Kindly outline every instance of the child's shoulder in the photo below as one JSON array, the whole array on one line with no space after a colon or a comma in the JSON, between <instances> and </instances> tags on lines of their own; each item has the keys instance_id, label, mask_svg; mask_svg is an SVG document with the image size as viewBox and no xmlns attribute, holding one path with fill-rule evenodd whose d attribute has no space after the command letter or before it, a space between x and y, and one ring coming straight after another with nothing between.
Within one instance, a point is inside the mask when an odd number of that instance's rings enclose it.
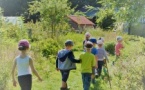
<instances>
[{"instance_id":1,"label":"child's shoulder","mask_svg":"<svg viewBox=\"0 0 145 90\"><path fill-rule=\"evenodd\" d=\"M62 49L57 52L59 53L67 51L65 50L67 49Z\"/></svg>"},{"instance_id":2,"label":"child's shoulder","mask_svg":"<svg viewBox=\"0 0 145 90\"><path fill-rule=\"evenodd\" d=\"M15 57L15 61L16 60L21 57L20 56L20 55L19 55Z\"/></svg>"}]
</instances>

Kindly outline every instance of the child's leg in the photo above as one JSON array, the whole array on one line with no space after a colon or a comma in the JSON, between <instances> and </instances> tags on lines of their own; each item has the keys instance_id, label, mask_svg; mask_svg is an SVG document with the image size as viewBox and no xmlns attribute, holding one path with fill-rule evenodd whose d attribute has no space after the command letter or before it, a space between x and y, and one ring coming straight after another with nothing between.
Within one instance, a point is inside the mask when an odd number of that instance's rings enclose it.
<instances>
[{"instance_id":1,"label":"child's leg","mask_svg":"<svg viewBox=\"0 0 145 90\"><path fill-rule=\"evenodd\" d=\"M18 79L19 85L20 83L21 90L31 90L32 84L32 75L25 75L23 76L19 76Z\"/></svg>"},{"instance_id":2,"label":"child's leg","mask_svg":"<svg viewBox=\"0 0 145 90\"><path fill-rule=\"evenodd\" d=\"M68 70L66 71L61 71L62 79L62 87L60 88L67 88L67 82L69 75L70 71Z\"/></svg>"},{"instance_id":3,"label":"child's leg","mask_svg":"<svg viewBox=\"0 0 145 90\"><path fill-rule=\"evenodd\" d=\"M91 81L91 74L87 73L84 73L83 75L82 73L83 85L84 90L89 90Z\"/></svg>"},{"instance_id":4,"label":"child's leg","mask_svg":"<svg viewBox=\"0 0 145 90\"><path fill-rule=\"evenodd\" d=\"M98 75L100 76L102 71L102 67L104 63L103 61L98 61Z\"/></svg>"}]
</instances>

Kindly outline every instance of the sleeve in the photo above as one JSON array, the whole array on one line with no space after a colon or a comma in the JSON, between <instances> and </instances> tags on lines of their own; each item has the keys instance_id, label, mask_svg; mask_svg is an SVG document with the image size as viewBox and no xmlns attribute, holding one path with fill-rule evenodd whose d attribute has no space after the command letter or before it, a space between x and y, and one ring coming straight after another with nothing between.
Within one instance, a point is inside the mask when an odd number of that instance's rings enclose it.
<instances>
[{"instance_id":1,"label":"sleeve","mask_svg":"<svg viewBox=\"0 0 145 90\"><path fill-rule=\"evenodd\" d=\"M85 39L83 42L83 50L85 47Z\"/></svg>"},{"instance_id":2,"label":"sleeve","mask_svg":"<svg viewBox=\"0 0 145 90\"><path fill-rule=\"evenodd\" d=\"M108 57L105 49L103 50L105 59L108 60Z\"/></svg>"},{"instance_id":3,"label":"sleeve","mask_svg":"<svg viewBox=\"0 0 145 90\"><path fill-rule=\"evenodd\" d=\"M56 60L56 68L58 68L58 57Z\"/></svg>"},{"instance_id":4,"label":"sleeve","mask_svg":"<svg viewBox=\"0 0 145 90\"><path fill-rule=\"evenodd\" d=\"M75 58L73 52L71 51L68 56L68 58L72 61L70 62L76 63L80 63L81 61L82 60L73 59Z\"/></svg>"},{"instance_id":5,"label":"sleeve","mask_svg":"<svg viewBox=\"0 0 145 90\"><path fill-rule=\"evenodd\" d=\"M95 55L99 54L98 53L98 50L96 48Z\"/></svg>"}]
</instances>

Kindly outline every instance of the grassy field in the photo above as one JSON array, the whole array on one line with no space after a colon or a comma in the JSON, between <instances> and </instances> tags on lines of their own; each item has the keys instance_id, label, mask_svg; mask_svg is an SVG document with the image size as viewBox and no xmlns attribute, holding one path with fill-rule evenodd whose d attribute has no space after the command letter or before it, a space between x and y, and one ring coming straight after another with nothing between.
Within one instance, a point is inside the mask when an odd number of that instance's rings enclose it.
<instances>
[{"instance_id":1,"label":"grassy field","mask_svg":"<svg viewBox=\"0 0 145 90\"><path fill-rule=\"evenodd\" d=\"M97 37L97 38L101 36L105 37L106 44L110 42L115 42L115 39L116 35L121 35L124 37L124 41L125 49L122 51L123 53L120 59L116 62L115 66L112 66L112 61L116 59L114 55L109 55L109 59L110 61L108 65L109 70L111 79L112 89L110 89L110 87L107 79L98 78L96 84L91 86L90 90L145 90L143 88L144 83L142 82L143 76L143 70L145 70L144 66L144 62L145 56L144 57L145 50L144 39L140 37L131 36L123 34L117 34L113 32L109 32L95 31L96 32L91 32L93 36ZM40 83L34 75L33 76L33 86L32 90L59 90L59 89L61 85L61 77L60 72L56 71L55 68L55 55L50 56L48 59L42 56L42 54L38 51L37 51L32 47L30 54L34 60L35 62L35 66L38 71L44 80ZM6 62L1 61L0 65L6 69L0 69L0 72L5 72L5 74L3 75L3 73L0 77L0 83L3 83L3 79L4 80L8 81L8 84L4 82L7 88L4 90L20 90L20 88L18 84L16 88L12 86L12 81L10 75L10 73L12 65L12 61L17 54L19 53L17 49L17 45L15 41L10 43L9 42L0 46L4 48L2 48L0 53L1 57L1 59L5 61ZM71 90L83 90L82 86L81 71L80 64L77 64L77 70L75 70L71 71L70 76L68 82L68 84L71 88ZM61 40L72 39L75 43L76 46L73 48L78 48L82 47L82 42L83 38L79 38L84 36L81 34L70 34L70 35L63 37L61 37ZM82 52L83 51L74 51L76 57L77 59ZM8 75L3 78L2 78L6 73L6 75ZM10 53L9 49L10 50L12 51ZM36 44L35 41L34 44ZM5 46L6 44L7 48Z\"/></svg>"},{"instance_id":2,"label":"grassy field","mask_svg":"<svg viewBox=\"0 0 145 90\"><path fill-rule=\"evenodd\" d=\"M41 82L38 81L36 77L36 76L33 75L33 86L32 90L59 90L61 83L61 77L60 72L56 71L55 69L55 65L49 65L49 61L46 61L47 64L48 62L48 66L50 71L47 72L49 74L48 75L47 79L45 76L45 78L43 77L43 81ZM80 69L80 64L77 64L77 70L72 70L70 74L69 81L68 79L68 84L71 88L71 90L83 90L82 86L81 71L80 73L81 67ZM15 87L12 86L12 83L10 79L9 84L9 90L20 90L20 87L19 86ZM91 88L90 90L97 90L96 86L98 86L98 82L96 85L94 85L92 83ZM78 59L79 55L83 52L75 52L76 59L77 57ZM111 64L112 63L109 63L109 68ZM45 72L41 73L41 76L43 73L47 73ZM109 84L107 86L109 89ZM101 79L96 79L99 80Z\"/></svg>"}]
</instances>

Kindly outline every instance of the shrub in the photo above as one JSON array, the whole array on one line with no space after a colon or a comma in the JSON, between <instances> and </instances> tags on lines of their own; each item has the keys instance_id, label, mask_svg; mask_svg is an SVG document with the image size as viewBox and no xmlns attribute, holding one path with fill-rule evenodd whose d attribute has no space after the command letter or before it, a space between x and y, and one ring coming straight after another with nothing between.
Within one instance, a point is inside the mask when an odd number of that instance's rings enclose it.
<instances>
[{"instance_id":1,"label":"shrub","mask_svg":"<svg viewBox=\"0 0 145 90\"><path fill-rule=\"evenodd\" d=\"M60 48L59 44L56 40L50 39L46 39L48 40L44 40L40 42L41 50L41 51L43 55L43 56L48 58L50 54L51 55L56 55L58 51Z\"/></svg>"},{"instance_id":2,"label":"shrub","mask_svg":"<svg viewBox=\"0 0 145 90\"><path fill-rule=\"evenodd\" d=\"M106 51L113 55L114 55L115 49L115 43L113 42L109 42L105 44L105 47Z\"/></svg>"}]
</instances>

